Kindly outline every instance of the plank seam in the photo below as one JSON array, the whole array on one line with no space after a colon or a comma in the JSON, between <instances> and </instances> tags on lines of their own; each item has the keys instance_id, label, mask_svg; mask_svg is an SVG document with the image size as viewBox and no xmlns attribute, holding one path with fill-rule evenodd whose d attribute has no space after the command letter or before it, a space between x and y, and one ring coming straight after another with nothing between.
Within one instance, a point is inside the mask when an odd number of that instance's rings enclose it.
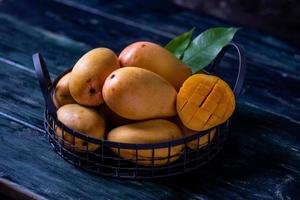
<instances>
[{"instance_id":1,"label":"plank seam","mask_svg":"<svg viewBox=\"0 0 300 200\"><path fill-rule=\"evenodd\" d=\"M31 69L23 65L17 63L11 60L5 59L7 58L0 57L0 61L9 65L11 65L18 68L31 73L35 73L34 70Z\"/></svg>"},{"instance_id":2,"label":"plank seam","mask_svg":"<svg viewBox=\"0 0 300 200\"><path fill-rule=\"evenodd\" d=\"M0 62L2 62L11 66L13 66L17 68L28 72L33 74L37 74L35 72L35 70L31 69L28 67L24 65L18 63L12 60L10 60L0 56ZM49 73L51 77L55 77L58 75L49 72Z\"/></svg>"},{"instance_id":3,"label":"plank seam","mask_svg":"<svg viewBox=\"0 0 300 200\"><path fill-rule=\"evenodd\" d=\"M45 134L46 133L45 130L42 129L34 125L29 123L17 118L5 113L1 111L0 112L0 116L4 117L19 124L23 125L27 127L35 130Z\"/></svg>"}]
</instances>

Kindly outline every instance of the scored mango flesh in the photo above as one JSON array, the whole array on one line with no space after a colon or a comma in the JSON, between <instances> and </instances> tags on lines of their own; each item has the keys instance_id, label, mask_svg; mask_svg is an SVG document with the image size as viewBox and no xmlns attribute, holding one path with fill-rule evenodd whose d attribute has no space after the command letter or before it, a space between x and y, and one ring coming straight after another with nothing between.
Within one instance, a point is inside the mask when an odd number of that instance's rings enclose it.
<instances>
[{"instance_id":1,"label":"scored mango flesh","mask_svg":"<svg viewBox=\"0 0 300 200\"><path fill-rule=\"evenodd\" d=\"M203 74L195 74L188 78L181 87L179 92L177 96L177 101L176 106L178 115L183 124L188 128L193 130L200 131L206 130L223 123L231 116L235 108L235 98L233 93L230 87L226 82L219 78L215 76Z\"/></svg>"}]
</instances>

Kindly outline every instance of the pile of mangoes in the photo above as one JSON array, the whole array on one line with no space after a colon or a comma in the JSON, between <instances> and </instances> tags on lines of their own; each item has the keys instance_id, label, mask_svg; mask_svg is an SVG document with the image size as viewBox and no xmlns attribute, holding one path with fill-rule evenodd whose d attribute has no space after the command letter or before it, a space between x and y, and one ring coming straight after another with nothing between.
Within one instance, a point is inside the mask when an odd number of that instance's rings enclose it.
<instances>
[{"instance_id":1,"label":"pile of mangoes","mask_svg":"<svg viewBox=\"0 0 300 200\"><path fill-rule=\"evenodd\" d=\"M92 137L121 143L144 144L165 142L174 140L203 131L210 131L210 136L205 135L199 139L190 142L186 145L192 149L202 148L207 144L209 139L213 139L216 133L215 126L225 122L232 114L235 108L235 99L232 91L226 82L215 76L199 73L192 75L191 69L164 48L156 44L142 41L131 44L120 53L119 57L111 50L107 48L97 48L88 52L77 61L71 72L62 77L57 84L53 96L53 101L58 109L57 114L59 120L70 128ZM111 148L111 150L124 158L136 161L141 165L162 165L176 160L184 149L184 145L172 146L170 151L166 148L157 149L153 152L149 149L138 150L137 155L135 150ZM71 136L67 131L63 134L61 128L55 130L57 136L63 140L67 148L71 146L78 152L98 150L99 146Z\"/></svg>"}]
</instances>

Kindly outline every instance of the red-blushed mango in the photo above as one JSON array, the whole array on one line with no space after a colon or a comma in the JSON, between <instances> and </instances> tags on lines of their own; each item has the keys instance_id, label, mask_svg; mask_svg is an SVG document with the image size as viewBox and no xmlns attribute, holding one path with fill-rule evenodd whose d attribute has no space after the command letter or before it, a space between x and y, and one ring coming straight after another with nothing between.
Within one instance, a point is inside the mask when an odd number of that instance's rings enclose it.
<instances>
[{"instance_id":1,"label":"red-blushed mango","mask_svg":"<svg viewBox=\"0 0 300 200\"><path fill-rule=\"evenodd\" d=\"M160 76L151 71L135 67L123 67L110 74L105 81L102 92L104 100L108 107L117 114L125 118L135 120L143 120L157 118L164 118L174 116L176 115L176 99L177 93L174 87L170 83Z\"/></svg>"},{"instance_id":2,"label":"red-blushed mango","mask_svg":"<svg viewBox=\"0 0 300 200\"><path fill-rule=\"evenodd\" d=\"M57 112L57 116L59 120L65 125L70 128L74 130L95 138L100 139L104 139L105 130L106 126L104 118L93 108L85 107L78 104L68 104L59 108ZM62 129L58 127L55 131L56 134L60 140L64 139L64 143L67 148L74 148L75 151L79 152L83 152L87 150L90 151L95 151L99 146L98 144L90 143L77 137L73 137L72 135L67 132L63 133Z\"/></svg>"},{"instance_id":3,"label":"red-blushed mango","mask_svg":"<svg viewBox=\"0 0 300 200\"><path fill-rule=\"evenodd\" d=\"M154 119L130 124L118 127L110 131L108 135L108 140L114 142L134 144L152 144L171 141L182 138L183 136L181 131L179 127L175 124L167 120L161 119ZM136 149L122 149L112 148L112 152L113 151L120 156L133 162L137 161L136 162L141 165L149 166L153 163L155 166L167 164L169 159L169 163L173 162L179 158L183 149L184 145L178 145L170 147L170 153L168 148L155 148L153 153L152 148L146 149L138 149L137 154L136 153ZM170 154L170 159L167 158Z\"/></svg>"},{"instance_id":4,"label":"red-blushed mango","mask_svg":"<svg viewBox=\"0 0 300 200\"><path fill-rule=\"evenodd\" d=\"M151 71L163 77L167 80L178 90L186 79L192 74L191 69L183 63L172 54L168 51L162 47L154 43L142 41L140 42L136 42L128 46L123 50L119 56L120 63L122 67L130 66L134 66L146 69Z\"/></svg>"},{"instance_id":5,"label":"red-blushed mango","mask_svg":"<svg viewBox=\"0 0 300 200\"><path fill-rule=\"evenodd\" d=\"M70 92L73 98L80 104L90 106L95 106L99 105L103 103L102 90L103 84L107 76L113 71L120 67L118 59L114 52L109 49L105 48L97 48L88 52L80 58L73 68L70 78L69 82L69 86Z\"/></svg>"},{"instance_id":6,"label":"red-blushed mango","mask_svg":"<svg viewBox=\"0 0 300 200\"><path fill-rule=\"evenodd\" d=\"M188 78L184 83L179 92L177 96L177 112L180 119L185 126L190 129L197 131L202 131L206 130L223 123L231 116L234 111L235 107L235 98L233 93L229 85L224 81L218 77L210 75L202 74L195 74Z\"/></svg>"},{"instance_id":7,"label":"red-blushed mango","mask_svg":"<svg viewBox=\"0 0 300 200\"><path fill-rule=\"evenodd\" d=\"M69 84L70 72L66 74L58 81L58 82L55 88L53 95L53 100L56 107L58 108L64 105L69 104L76 103L76 102L71 95L69 89Z\"/></svg>"}]
</instances>

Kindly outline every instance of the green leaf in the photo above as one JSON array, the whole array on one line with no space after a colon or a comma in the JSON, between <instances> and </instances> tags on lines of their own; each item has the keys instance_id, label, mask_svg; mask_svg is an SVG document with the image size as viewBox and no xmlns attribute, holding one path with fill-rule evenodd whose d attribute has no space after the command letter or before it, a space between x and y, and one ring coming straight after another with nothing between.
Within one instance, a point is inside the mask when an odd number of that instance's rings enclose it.
<instances>
[{"instance_id":1,"label":"green leaf","mask_svg":"<svg viewBox=\"0 0 300 200\"><path fill-rule=\"evenodd\" d=\"M166 49L176 56L179 59L181 59L183 55L184 52L189 45L191 41L192 34L195 28L192 28L191 30L180 35L176 37L168 43L165 47L165 49Z\"/></svg>"},{"instance_id":2,"label":"green leaf","mask_svg":"<svg viewBox=\"0 0 300 200\"><path fill-rule=\"evenodd\" d=\"M207 30L199 35L193 40L185 51L183 56L182 61L191 68L193 73L198 72L206 66L211 63L224 46L230 43L235 34L240 28L230 28L218 27L216 28L212 28Z\"/></svg>"}]
</instances>

